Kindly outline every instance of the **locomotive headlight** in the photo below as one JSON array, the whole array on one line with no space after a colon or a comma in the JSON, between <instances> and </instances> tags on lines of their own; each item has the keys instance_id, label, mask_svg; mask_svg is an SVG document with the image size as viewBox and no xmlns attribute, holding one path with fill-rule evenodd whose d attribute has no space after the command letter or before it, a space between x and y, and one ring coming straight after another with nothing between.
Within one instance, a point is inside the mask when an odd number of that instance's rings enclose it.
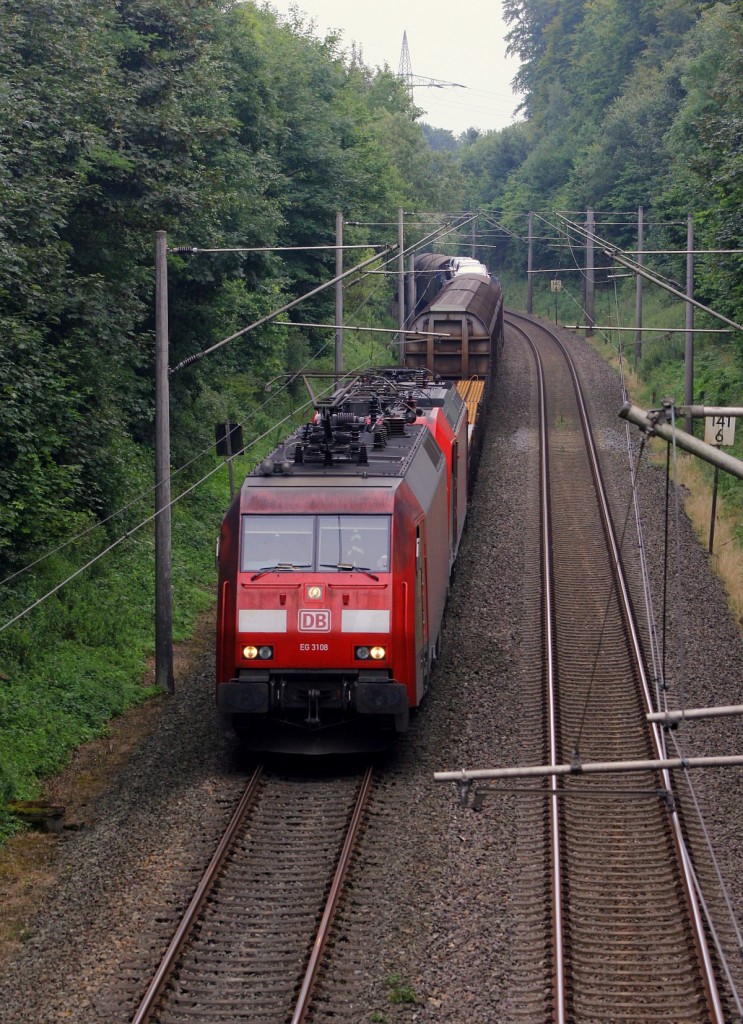
<instances>
[{"instance_id":1,"label":"locomotive headlight","mask_svg":"<svg viewBox=\"0 0 743 1024\"><path fill-rule=\"evenodd\" d=\"M254 645L246 645L242 650L243 657L247 660L268 660L274 657L274 650L272 646L266 645L258 647Z\"/></svg>"},{"instance_id":2,"label":"locomotive headlight","mask_svg":"<svg viewBox=\"0 0 743 1024\"><path fill-rule=\"evenodd\" d=\"M359 646L354 649L354 655L357 660L382 660L386 658L386 648L379 646L370 647L366 646Z\"/></svg>"}]
</instances>

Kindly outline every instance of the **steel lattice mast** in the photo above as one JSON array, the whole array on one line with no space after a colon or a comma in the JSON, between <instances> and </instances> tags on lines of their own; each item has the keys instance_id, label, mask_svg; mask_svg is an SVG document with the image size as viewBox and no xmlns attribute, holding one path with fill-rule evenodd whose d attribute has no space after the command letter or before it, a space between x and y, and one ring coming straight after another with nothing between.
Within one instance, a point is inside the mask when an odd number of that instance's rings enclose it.
<instances>
[{"instance_id":1,"label":"steel lattice mast","mask_svg":"<svg viewBox=\"0 0 743 1024\"><path fill-rule=\"evenodd\" d=\"M398 73L398 77L403 81L410 96L412 99L414 87L423 87L444 88L449 87L468 88L462 84L413 74L406 30L404 31Z\"/></svg>"}]
</instances>

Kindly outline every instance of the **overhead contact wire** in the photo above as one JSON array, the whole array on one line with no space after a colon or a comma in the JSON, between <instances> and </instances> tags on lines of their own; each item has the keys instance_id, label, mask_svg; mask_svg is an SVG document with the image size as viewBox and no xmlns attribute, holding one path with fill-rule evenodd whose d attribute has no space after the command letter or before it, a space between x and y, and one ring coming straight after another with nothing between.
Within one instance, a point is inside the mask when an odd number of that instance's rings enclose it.
<instances>
[{"instance_id":1,"label":"overhead contact wire","mask_svg":"<svg viewBox=\"0 0 743 1024\"><path fill-rule=\"evenodd\" d=\"M28 572L49 558L82 539L124 513L155 493L157 487L154 485L103 519L98 521L38 558L0 581L0 588L18 577ZM215 445L211 444L172 472L169 477L171 481L180 473L211 452ZM239 425L243 425L275 400L276 394L250 413ZM330 342L314 353L310 358L296 373L298 374L321 355L329 346ZM197 248L177 247L170 252L188 251L196 253L228 251ZM371 300L368 296L349 316L355 317L362 307ZM233 454L231 458L239 457L247 448ZM285 383L280 390L284 390L289 384ZM381 246L370 246L363 248L380 248ZM282 326L280 321L275 326ZM343 325L351 327L350 323Z\"/></svg>"}]
</instances>

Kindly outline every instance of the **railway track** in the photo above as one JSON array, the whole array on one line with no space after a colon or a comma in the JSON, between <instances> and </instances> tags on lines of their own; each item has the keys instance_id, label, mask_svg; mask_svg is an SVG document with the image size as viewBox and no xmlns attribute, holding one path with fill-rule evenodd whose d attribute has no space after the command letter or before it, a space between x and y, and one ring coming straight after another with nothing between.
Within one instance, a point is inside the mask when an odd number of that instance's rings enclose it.
<instances>
[{"instance_id":1,"label":"railway track","mask_svg":"<svg viewBox=\"0 0 743 1024\"><path fill-rule=\"evenodd\" d=\"M558 1022L720 1022L724 1019L667 774L648 771L623 774L549 776L539 787L540 800L525 800L521 834L531 836L522 863L520 943L526 950L517 971L516 1015L528 1020L540 1013ZM531 347L539 375L542 585L540 639L532 645L541 694L530 706L548 709L535 731L534 748L523 757L549 764L641 760L663 756L663 734L646 723L651 697L589 423L578 380L567 351L548 329L525 318L509 315L509 329Z\"/></svg>"},{"instance_id":2,"label":"railway track","mask_svg":"<svg viewBox=\"0 0 743 1024\"><path fill-rule=\"evenodd\" d=\"M320 779L300 780L266 777L260 768L255 771L133 1019L131 1024L180 1024L248 1021L252 1024L302 1023L309 1009L314 984L372 786L372 767L367 768L362 779Z\"/></svg>"}]
</instances>

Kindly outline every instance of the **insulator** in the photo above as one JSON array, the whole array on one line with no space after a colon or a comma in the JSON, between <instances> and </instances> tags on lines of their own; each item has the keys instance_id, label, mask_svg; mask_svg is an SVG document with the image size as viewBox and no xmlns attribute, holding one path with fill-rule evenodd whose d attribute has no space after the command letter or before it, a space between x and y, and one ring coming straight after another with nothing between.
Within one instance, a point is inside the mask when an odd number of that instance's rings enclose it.
<instances>
[{"instance_id":1,"label":"insulator","mask_svg":"<svg viewBox=\"0 0 743 1024\"><path fill-rule=\"evenodd\" d=\"M427 379L427 371L424 369L418 369L415 374L415 383L419 386L425 386Z\"/></svg>"},{"instance_id":2,"label":"insulator","mask_svg":"<svg viewBox=\"0 0 743 1024\"><path fill-rule=\"evenodd\" d=\"M386 447L387 441L387 431L383 426L374 430L374 438L373 445L374 449L382 449Z\"/></svg>"},{"instance_id":3,"label":"insulator","mask_svg":"<svg viewBox=\"0 0 743 1024\"><path fill-rule=\"evenodd\" d=\"M366 444L361 444L359 451L358 460L359 464L368 464L368 450Z\"/></svg>"},{"instance_id":4,"label":"insulator","mask_svg":"<svg viewBox=\"0 0 743 1024\"><path fill-rule=\"evenodd\" d=\"M304 464L304 448L301 444L297 444L295 450L294 460L296 464Z\"/></svg>"},{"instance_id":5,"label":"insulator","mask_svg":"<svg viewBox=\"0 0 743 1024\"><path fill-rule=\"evenodd\" d=\"M333 466L333 456L332 451L330 445L326 445L324 451L324 466Z\"/></svg>"}]
</instances>

